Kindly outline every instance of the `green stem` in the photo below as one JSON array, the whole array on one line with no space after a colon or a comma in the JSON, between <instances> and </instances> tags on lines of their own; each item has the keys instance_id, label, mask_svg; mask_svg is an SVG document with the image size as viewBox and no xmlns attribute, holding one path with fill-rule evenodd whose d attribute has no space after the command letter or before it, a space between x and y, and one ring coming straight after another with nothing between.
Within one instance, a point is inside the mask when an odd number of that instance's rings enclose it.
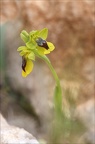
<instances>
[{"instance_id":1,"label":"green stem","mask_svg":"<svg viewBox=\"0 0 95 144\"><path fill-rule=\"evenodd\" d=\"M46 56L42 56L42 59L46 62L50 69L56 82L57 86L61 87L60 86L60 82L58 77L50 61Z\"/></svg>"},{"instance_id":2,"label":"green stem","mask_svg":"<svg viewBox=\"0 0 95 144\"><path fill-rule=\"evenodd\" d=\"M50 69L56 82L56 84L54 96L55 108L55 112L59 115L61 111L62 114L62 90L60 85L60 81L55 70L54 69L49 59L44 55L43 56L38 54L35 50L36 57L37 56L46 62Z\"/></svg>"}]
</instances>

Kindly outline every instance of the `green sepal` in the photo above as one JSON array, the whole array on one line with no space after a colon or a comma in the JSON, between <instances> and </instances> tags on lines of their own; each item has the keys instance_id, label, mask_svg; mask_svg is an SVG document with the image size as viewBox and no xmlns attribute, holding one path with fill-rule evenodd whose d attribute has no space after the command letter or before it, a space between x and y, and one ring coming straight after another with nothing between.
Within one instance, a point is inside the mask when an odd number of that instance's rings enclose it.
<instances>
[{"instance_id":1,"label":"green sepal","mask_svg":"<svg viewBox=\"0 0 95 144\"><path fill-rule=\"evenodd\" d=\"M35 55L32 51L28 56L28 58L35 61Z\"/></svg>"},{"instance_id":2,"label":"green sepal","mask_svg":"<svg viewBox=\"0 0 95 144\"><path fill-rule=\"evenodd\" d=\"M25 43L29 41L29 34L24 30L23 30L20 35L22 40L25 42Z\"/></svg>"},{"instance_id":3,"label":"green sepal","mask_svg":"<svg viewBox=\"0 0 95 144\"><path fill-rule=\"evenodd\" d=\"M17 51L20 51L27 50L27 47L25 46L21 46L19 47L18 47Z\"/></svg>"},{"instance_id":4,"label":"green sepal","mask_svg":"<svg viewBox=\"0 0 95 144\"><path fill-rule=\"evenodd\" d=\"M38 37L40 37L45 40L47 38L48 34L48 30L49 29L45 28L43 29L39 32Z\"/></svg>"}]
</instances>

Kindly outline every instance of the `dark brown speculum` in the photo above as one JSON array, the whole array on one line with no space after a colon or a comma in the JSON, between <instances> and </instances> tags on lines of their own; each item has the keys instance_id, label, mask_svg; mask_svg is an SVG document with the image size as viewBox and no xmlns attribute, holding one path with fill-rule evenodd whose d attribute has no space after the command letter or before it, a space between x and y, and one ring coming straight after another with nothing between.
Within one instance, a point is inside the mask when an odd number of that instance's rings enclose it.
<instances>
[{"instance_id":1,"label":"dark brown speculum","mask_svg":"<svg viewBox=\"0 0 95 144\"><path fill-rule=\"evenodd\" d=\"M43 47L48 50L49 48L46 41L41 38L38 38L36 41L38 45L38 46Z\"/></svg>"},{"instance_id":2,"label":"dark brown speculum","mask_svg":"<svg viewBox=\"0 0 95 144\"><path fill-rule=\"evenodd\" d=\"M26 60L23 56L22 59L22 68L25 73L26 61Z\"/></svg>"}]
</instances>

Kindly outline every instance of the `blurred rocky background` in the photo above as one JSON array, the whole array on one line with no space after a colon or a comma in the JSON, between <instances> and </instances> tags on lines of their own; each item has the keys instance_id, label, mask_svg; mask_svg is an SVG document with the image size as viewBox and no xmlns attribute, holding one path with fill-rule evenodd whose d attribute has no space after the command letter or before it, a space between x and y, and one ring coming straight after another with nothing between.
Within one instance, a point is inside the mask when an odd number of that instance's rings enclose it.
<instances>
[{"instance_id":1,"label":"blurred rocky background","mask_svg":"<svg viewBox=\"0 0 95 144\"><path fill-rule=\"evenodd\" d=\"M33 72L26 78L22 78L21 73L21 58L17 52L17 48L21 45L24 45L20 38L20 32L24 29L28 32L37 29L41 29L45 27L49 29L48 41L51 41L57 48L48 56L57 72L61 81L61 85L63 89L63 100L64 98L66 88L71 90L72 95L76 100L77 107L76 110L77 115L84 123L88 130L84 137L86 141L90 143L94 143L94 134L95 119L94 115L95 105L95 44L95 0L54 0L50 1L46 0L25 0L21 1L17 0L12 1L10 0L1 0L0 3L1 15L0 13L1 19L0 33L1 37L0 48L1 53L0 58L0 72L1 78L0 83L0 87L1 97L0 95L1 111L2 115L7 119L8 123L23 128L34 135L37 139L43 139L47 140L50 123L52 118L53 108L53 92L55 84L50 71L44 62L38 59L35 61L34 66Z\"/></svg>"}]
</instances>

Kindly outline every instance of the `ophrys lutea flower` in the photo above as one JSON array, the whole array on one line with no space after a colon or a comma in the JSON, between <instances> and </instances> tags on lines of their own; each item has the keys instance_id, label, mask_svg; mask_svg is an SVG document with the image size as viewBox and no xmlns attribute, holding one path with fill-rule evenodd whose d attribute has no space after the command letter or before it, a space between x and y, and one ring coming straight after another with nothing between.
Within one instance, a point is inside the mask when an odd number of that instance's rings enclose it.
<instances>
[{"instance_id":1,"label":"ophrys lutea flower","mask_svg":"<svg viewBox=\"0 0 95 144\"><path fill-rule=\"evenodd\" d=\"M55 47L54 46L51 42L47 42L46 39L48 34L48 30L49 29L45 28L41 30L32 31L28 34L25 30L22 31L20 35L22 39L25 43L25 46L22 46L17 49L17 51L21 52L20 53L21 58L22 56L22 76L25 77L29 74L30 74L33 69L33 61L35 61L35 56L39 55L42 56L48 54L52 51L53 51Z\"/></svg>"}]
</instances>

